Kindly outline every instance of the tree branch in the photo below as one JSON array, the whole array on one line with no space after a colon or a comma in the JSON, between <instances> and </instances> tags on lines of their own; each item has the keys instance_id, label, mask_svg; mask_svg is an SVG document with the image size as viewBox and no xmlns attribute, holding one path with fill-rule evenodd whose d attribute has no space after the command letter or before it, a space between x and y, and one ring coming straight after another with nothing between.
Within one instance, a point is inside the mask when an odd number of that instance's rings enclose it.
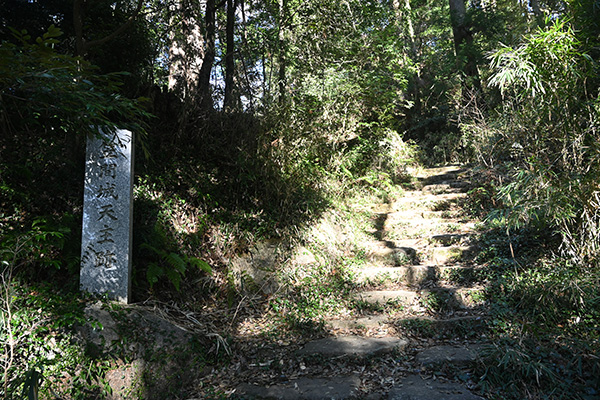
<instances>
[{"instance_id":1,"label":"tree branch","mask_svg":"<svg viewBox=\"0 0 600 400\"><path fill-rule=\"evenodd\" d=\"M81 56L85 55L91 47L101 45L116 38L129 28L139 15L143 5L143 0L138 0L134 13L128 18L126 22L110 34L102 38L88 42L86 42L83 36L83 23L82 6L88 0L74 0L74 22L76 37L77 54Z\"/></svg>"}]
</instances>

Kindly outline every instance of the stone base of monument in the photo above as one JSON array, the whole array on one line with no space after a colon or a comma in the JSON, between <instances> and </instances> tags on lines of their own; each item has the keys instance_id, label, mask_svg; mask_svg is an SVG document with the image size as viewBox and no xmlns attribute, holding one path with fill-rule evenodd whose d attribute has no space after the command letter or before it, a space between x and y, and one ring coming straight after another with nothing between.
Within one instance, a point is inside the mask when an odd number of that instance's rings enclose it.
<instances>
[{"instance_id":1,"label":"stone base of monument","mask_svg":"<svg viewBox=\"0 0 600 400\"><path fill-rule=\"evenodd\" d=\"M112 392L108 398L112 400L139 399L154 399L179 398L186 386L191 387L193 380L198 374L197 367L203 365L193 358L199 353L194 334L187 331L146 309L135 306L124 306L114 311L98 302L88 305L85 309L87 324L78 328L81 340L85 342L86 352L94 358L103 359L109 353L113 361L105 374L104 379Z\"/></svg>"}]
</instances>

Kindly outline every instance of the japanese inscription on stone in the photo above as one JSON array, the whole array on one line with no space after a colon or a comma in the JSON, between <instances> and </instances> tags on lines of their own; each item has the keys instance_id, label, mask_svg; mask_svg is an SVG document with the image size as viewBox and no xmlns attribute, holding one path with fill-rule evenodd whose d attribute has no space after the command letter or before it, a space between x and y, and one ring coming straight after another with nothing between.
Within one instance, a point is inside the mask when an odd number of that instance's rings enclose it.
<instances>
[{"instance_id":1,"label":"japanese inscription on stone","mask_svg":"<svg viewBox=\"0 0 600 400\"><path fill-rule=\"evenodd\" d=\"M118 130L114 133L106 133L100 130L100 137L89 137L87 143L82 238L80 284L81 289L89 292L106 294L112 299L127 303L129 301L131 268L132 210L133 164L133 134L126 130Z\"/></svg>"}]
</instances>

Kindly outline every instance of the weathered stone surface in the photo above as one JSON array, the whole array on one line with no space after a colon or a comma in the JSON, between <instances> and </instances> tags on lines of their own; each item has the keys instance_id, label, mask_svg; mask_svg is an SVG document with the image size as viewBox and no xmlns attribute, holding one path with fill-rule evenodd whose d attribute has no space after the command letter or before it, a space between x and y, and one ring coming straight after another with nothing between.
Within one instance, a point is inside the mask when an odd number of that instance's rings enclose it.
<instances>
[{"instance_id":1,"label":"weathered stone surface","mask_svg":"<svg viewBox=\"0 0 600 400\"><path fill-rule=\"evenodd\" d=\"M467 365L476 361L478 352L482 346L480 345L474 345L467 347L458 347L445 345L443 346L436 346L425 350L417 354L416 360L424 366L435 366L450 363L454 365Z\"/></svg>"},{"instance_id":2,"label":"weathered stone surface","mask_svg":"<svg viewBox=\"0 0 600 400\"><path fill-rule=\"evenodd\" d=\"M417 218L426 220L430 219L437 220L446 220L449 218L442 217L442 213L440 211L422 210L418 211L414 210L401 210L389 214L389 219L393 221L401 221L411 219L417 219Z\"/></svg>"},{"instance_id":3,"label":"weathered stone surface","mask_svg":"<svg viewBox=\"0 0 600 400\"><path fill-rule=\"evenodd\" d=\"M83 290L93 293L107 294L112 299L127 303L130 295L132 220L133 158L133 134L126 130L117 130L113 135L100 131L102 138L88 137L86 164L82 235L80 286Z\"/></svg>"},{"instance_id":4,"label":"weathered stone surface","mask_svg":"<svg viewBox=\"0 0 600 400\"><path fill-rule=\"evenodd\" d=\"M389 323L408 333L415 332L420 336L424 333L428 336L448 336L452 337L469 335L473 334L485 324L485 319L479 316L469 315L449 318L436 318L425 316L398 319L390 322Z\"/></svg>"},{"instance_id":5,"label":"weathered stone surface","mask_svg":"<svg viewBox=\"0 0 600 400\"><path fill-rule=\"evenodd\" d=\"M431 280L437 279L439 274L439 270L436 266L414 265L416 266L398 267L404 269L404 283L413 285L416 284L420 284L426 281Z\"/></svg>"},{"instance_id":6,"label":"weathered stone surface","mask_svg":"<svg viewBox=\"0 0 600 400\"><path fill-rule=\"evenodd\" d=\"M89 305L84 311L86 316L87 324L78 329L87 351L93 356L99 356L103 353L125 354L124 359L118 360L106 373L104 378L111 389L110 400L124 400L136 398L153 399L163 399L166 393L173 393L172 398L179 398L175 395L185 389L181 385L191 385L195 373L194 348L194 336L190 333L150 311L150 310L133 306L125 307L117 313L113 313L106 309L99 302Z\"/></svg>"},{"instance_id":7,"label":"weathered stone surface","mask_svg":"<svg viewBox=\"0 0 600 400\"><path fill-rule=\"evenodd\" d=\"M417 253L415 249L410 247L394 247L393 250L394 257L398 260L402 261L407 260L414 261L417 255Z\"/></svg>"},{"instance_id":8,"label":"weathered stone surface","mask_svg":"<svg viewBox=\"0 0 600 400\"><path fill-rule=\"evenodd\" d=\"M375 261L382 261L388 264L391 263L395 265L399 265L409 263L414 263L417 253L415 249L410 247L397 247L394 242L386 240L378 240L380 241L373 242L367 245L368 255L369 259Z\"/></svg>"},{"instance_id":9,"label":"weathered stone surface","mask_svg":"<svg viewBox=\"0 0 600 400\"><path fill-rule=\"evenodd\" d=\"M398 283L411 284L418 284L430 278L434 272L427 266L408 266L386 267L377 267L369 266L357 271L356 279L358 283L370 281L390 280Z\"/></svg>"},{"instance_id":10,"label":"weathered stone surface","mask_svg":"<svg viewBox=\"0 0 600 400\"><path fill-rule=\"evenodd\" d=\"M103 309L101 303L97 302L86 307L84 311L88 325L81 330L84 334L86 339L99 348L108 348L115 342L119 340L118 330L116 322L107 310Z\"/></svg>"},{"instance_id":11,"label":"weathered stone surface","mask_svg":"<svg viewBox=\"0 0 600 400\"><path fill-rule=\"evenodd\" d=\"M357 293L353 298L372 304L377 304L384 305L389 302L397 302L408 305L413 303L417 300L419 296L416 292L405 290L382 290L380 291L368 291Z\"/></svg>"},{"instance_id":12,"label":"weathered stone surface","mask_svg":"<svg viewBox=\"0 0 600 400\"><path fill-rule=\"evenodd\" d=\"M410 209L414 210L417 215L420 210L418 206L426 204L430 205L444 201L452 201L466 197L466 193L455 193L433 194L413 194L407 193L405 196L397 200L394 205L394 210L405 210Z\"/></svg>"},{"instance_id":13,"label":"weathered stone surface","mask_svg":"<svg viewBox=\"0 0 600 400\"><path fill-rule=\"evenodd\" d=\"M470 236L467 234L441 234L437 235L433 235L430 241L442 244L443 246L447 246L459 244Z\"/></svg>"},{"instance_id":14,"label":"weathered stone surface","mask_svg":"<svg viewBox=\"0 0 600 400\"><path fill-rule=\"evenodd\" d=\"M133 347L130 349L140 354L147 350L152 351L159 351L169 346L173 347L185 345L192 340L192 335L188 332L148 310L135 307L127 307L119 312L119 318L115 319L108 310L103 307L102 303L98 302L87 306L84 311L88 323L79 329L85 340L99 347L99 351L110 351L111 347L127 340ZM126 328L136 326L134 331Z\"/></svg>"},{"instance_id":15,"label":"weathered stone surface","mask_svg":"<svg viewBox=\"0 0 600 400\"><path fill-rule=\"evenodd\" d=\"M440 193L449 193L460 192L467 186L461 186L457 185L454 181L453 184L447 183L442 183L425 185L422 190L423 192Z\"/></svg>"},{"instance_id":16,"label":"weathered stone surface","mask_svg":"<svg viewBox=\"0 0 600 400\"><path fill-rule=\"evenodd\" d=\"M392 389L389 394L388 400L483 400L485 399L472 393L465 387L457 383L449 382L441 382L438 380L424 380L420 376L412 375L404 379L401 386L397 386Z\"/></svg>"},{"instance_id":17,"label":"weathered stone surface","mask_svg":"<svg viewBox=\"0 0 600 400\"><path fill-rule=\"evenodd\" d=\"M250 249L248 253L244 255L231 260L231 270L237 287L242 289L247 288L253 291L259 290L265 293L274 293L279 289L279 285L275 277L274 270L276 265L280 265L284 258L284 252L287 246L286 244L277 240L261 242Z\"/></svg>"},{"instance_id":18,"label":"weathered stone surface","mask_svg":"<svg viewBox=\"0 0 600 400\"><path fill-rule=\"evenodd\" d=\"M359 377L355 375L349 375L331 378L303 378L291 381L285 384L281 384L265 387L249 384L243 384L239 386L236 391L236 398L253 399L296 400L341 400L351 398L356 392L361 382Z\"/></svg>"},{"instance_id":19,"label":"weathered stone surface","mask_svg":"<svg viewBox=\"0 0 600 400\"><path fill-rule=\"evenodd\" d=\"M462 260L466 257L471 255L475 250L475 246L451 246L447 247L437 247L433 248L432 258L432 262L438 265L458 262Z\"/></svg>"},{"instance_id":20,"label":"weathered stone surface","mask_svg":"<svg viewBox=\"0 0 600 400\"><path fill-rule=\"evenodd\" d=\"M303 356L310 355L341 356L345 355L352 356L367 356L387 353L396 350L402 350L406 347L408 343L405 339L389 337L379 338L366 338L358 336L342 336L330 338L320 339L307 343L303 348L299 350L298 354Z\"/></svg>"},{"instance_id":21,"label":"weathered stone surface","mask_svg":"<svg viewBox=\"0 0 600 400\"><path fill-rule=\"evenodd\" d=\"M140 398L143 394L145 390L143 386L143 373L145 369L145 363L141 360L135 360L132 363L120 366L114 369L107 371L104 378L107 384L111 389L111 393L107 396L107 400L126 400L134 398Z\"/></svg>"},{"instance_id":22,"label":"weathered stone surface","mask_svg":"<svg viewBox=\"0 0 600 400\"><path fill-rule=\"evenodd\" d=\"M386 267L365 267L356 271L356 280L358 283L388 279L400 283L411 285L423 284L427 281L433 281L462 278L467 279L472 276L476 268L453 265L412 265L410 266Z\"/></svg>"},{"instance_id":23,"label":"weathered stone surface","mask_svg":"<svg viewBox=\"0 0 600 400\"><path fill-rule=\"evenodd\" d=\"M466 173L468 170L458 165L451 165L442 167L428 168L422 172L428 175L422 177L429 183L452 180L456 179L460 176Z\"/></svg>"},{"instance_id":24,"label":"weathered stone surface","mask_svg":"<svg viewBox=\"0 0 600 400\"><path fill-rule=\"evenodd\" d=\"M333 329L349 330L350 329L371 329L378 328L384 325L388 318L386 315L374 315L355 319L345 320L331 320L327 321L326 325Z\"/></svg>"},{"instance_id":25,"label":"weathered stone surface","mask_svg":"<svg viewBox=\"0 0 600 400\"><path fill-rule=\"evenodd\" d=\"M422 290L421 295L424 297L433 297L444 301L447 308L452 309L468 309L483 305L485 301L483 293L483 288L477 287L468 288L462 287L457 287L453 288L449 287L442 288L443 287Z\"/></svg>"},{"instance_id":26,"label":"weathered stone surface","mask_svg":"<svg viewBox=\"0 0 600 400\"><path fill-rule=\"evenodd\" d=\"M417 218L414 216L408 216L402 219L401 220L400 215L396 214L392 214L386 224L387 229L396 229L394 230L403 229L406 231L412 230L415 231L419 229L435 230L448 223L447 219L439 217L424 219L426 218L418 218L419 214L420 213L416 213Z\"/></svg>"},{"instance_id":27,"label":"weathered stone surface","mask_svg":"<svg viewBox=\"0 0 600 400\"><path fill-rule=\"evenodd\" d=\"M292 258L292 263L296 265L308 265L318 263L318 261L316 257L310 250L303 246L300 246L295 252Z\"/></svg>"}]
</instances>

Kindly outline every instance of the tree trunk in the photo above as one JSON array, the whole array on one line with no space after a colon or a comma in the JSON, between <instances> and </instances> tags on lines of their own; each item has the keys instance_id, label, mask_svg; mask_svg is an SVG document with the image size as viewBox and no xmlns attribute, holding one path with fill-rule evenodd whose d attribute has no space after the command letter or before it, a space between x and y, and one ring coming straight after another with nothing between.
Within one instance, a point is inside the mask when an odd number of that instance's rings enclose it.
<instances>
[{"instance_id":1,"label":"tree trunk","mask_svg":"<svg viewBox=\"0 0 600 400\"><path fill-rule=\"evenodd\" d=\"M227 0L227 11L226 34L226 44L225 67L225 82L224 105L224 109L232 109L238 106L238 100L235 96L234 80L235 68L235 60L234 56L235 52L235 35L234 37L236 11L237 5L237 0Z\"/></svg>"},{"instance_id":2,"label":"tree trunk","mask_svg":"<svg viewBox=\"0 0 600 400\"><path fill-rule=\"evenodd\" d=\"M86 41L83 30L85 23L85 13L88 0L74 0L73 7L73 19L75 35L76 50L77 56L84 57L91 47L104 44L116 38L127 30L137 18L142 8L143 0L137 0L136 8L130 17L122 25L105 37L91 41Z\"/></svg>"},{"instance_id":3,"label":"tree trunk","mask_svg":"<svg viewBox=\"0 0 600 400\"><path fill-rule=\"evenodd\" d=\"M419 66L417 62L417 51L414 28L412 18L410 0L403 0L403 7L400 3L400 0L393 0L392 4L398 21L400 24L404 18L406 21L406 39L409 45L409 56L416 67L416 71L411 78L408 89L414 103L414 110L417 115L419 115L421 111L421 104L420 85L421 79ZM400 28L402 32L405 29Z\"/></svg>"},{"instance_id":4,"label":"tree trunk","mask_svg":"<svg viewBox=\"0 0 600 400\"><path fill-rule=\"evenodd\" d=\"M210 86L210 79L215 57L216 23L216 7L215 0L207 0L206 4L205 21L206 30L205 41L205 52L202 64L199 73L198 83L199 105L202 110L209 111L214 108Z\"/></svg>"},{"instance_id":5,"label":"tree trunk","mask_svg":"<svg viewBox=\"0 0 600 400\"><path fill-rule=\"evenodd\" d=\"M471 29L468 25L466 19L466 8L464 0L449 0L451 22L453 34L455 52L458 70L463 72L465 76L463 87L463 98L471 96L469 92L475 91L476 95L481 92L481 84L475 55L473 47L473 34Z\"/></svg>"},{"instance_id":6,"label":"tree trunk","mask_svg":"<svg viewBox=\"0 0 600 400\"><path fill-rule=\"evenodd\" d=\"M286 89L287 85L286 76L286 53L287 49L286 36L286 28L287 20L286 22L287 12L287 0L279 0L279 26L278 39L279 43L278 66L279 103L282 104L285 102Z\"/></svg>"},{"instance_id":7,"label":"tree trunk","mask_svg":"<svg viewBox=\"0 0 600 400\"><path fill-rule=\"evenodd\" d=\"M169 73L168 82L169 90L174 91L179 94L182 99L187 102L192 101L195 96L198 85L199 70L201 66L204 55L204 45L198 17L199 11L197 2L192 0L181 0L170 7L169 11L171 15L183 16L178 25L173 27L170 36L171 44L169 48ZM174 25L177 18L171 17L169 22Z\"/></svg>"}]
</instances>

